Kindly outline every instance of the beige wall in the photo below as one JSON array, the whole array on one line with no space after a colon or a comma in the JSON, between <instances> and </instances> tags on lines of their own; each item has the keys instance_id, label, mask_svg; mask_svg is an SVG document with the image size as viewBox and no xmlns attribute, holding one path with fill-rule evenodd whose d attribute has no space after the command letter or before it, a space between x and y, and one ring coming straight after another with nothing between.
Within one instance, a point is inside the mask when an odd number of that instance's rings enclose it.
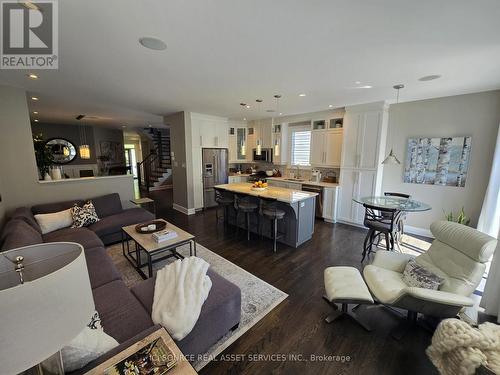
<instances>
[{"instance_id":1,"label":"beige wall","mask_svg":"<svg viewBox=\"0 0 500 375\"><path fill-rule=\"evenodd\" d=\"M388 165L384 167L383 184L383 191L391 191L406 192L412 195L415 199L424 201L432 206L432 210L427 212L410 214L407 219L407 225L414 227L427 230L432 222L443 218L443 211L458 211L463 205L466 213L472 218L471 225L475 226L479 216L490 173L498 126L500 122L500 91L487 92L448 97L391 105L389 111L389 129L387 147L387 154L393 142L394 151L401 161L402 165ZM407 138L415 136L438 137L472 135L471 159L465 188L403 183L403 172L406 154L406 148Z\"/></svg>"},{"instance_id":2,"label":"beige wall","mask_svg":"<svg viewBox=\"0 0 500 375\"><path fill-rule=\"evenodd\" d=\"M35 160L30 121L25 90L0 85L0 170L1 190L3 201L3 209L7 215L13 209L17 207L69 199L86 198L114 192L120 193L123 202L133 198L133 184L131 176L122 176L85 180L69 181L54 183L39 183L38 178L38 173ZM0 221L1 219L2 209L0 209Z\"/></svg>"}]
</instances>

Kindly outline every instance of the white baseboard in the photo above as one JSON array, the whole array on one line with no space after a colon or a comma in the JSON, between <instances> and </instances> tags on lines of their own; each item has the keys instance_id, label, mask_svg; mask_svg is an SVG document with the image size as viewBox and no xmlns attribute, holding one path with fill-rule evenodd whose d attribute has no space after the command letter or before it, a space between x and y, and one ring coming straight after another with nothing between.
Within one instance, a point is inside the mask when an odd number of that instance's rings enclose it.
<instances>
[{"instance_id":1,"label":"white baseboard","mask_svg":"<svg viewBox=\"0 0 500 375\"><path fill-rule=\"evenodd\" d=\"M185 214L188 215L192 215L196 213L196 212L194 208L191 208L189 209L174 203L173 205L173 209L180 212Z\"/></svg>"},{"instance_id":2,"label":"white baseboard","mask_svg":"<svg viewBox=\"0 0 500 375\"><path fill-rule=\"evenodd\" d=\"M337 219L337 222L340 223L357 227L365 229L368 229L362 224L356 223L346 220L341 219Z\"/></svg>"},{"instance_id":3,"label":"white baseboard","mask_svg":"<svg viewBox=\"0 0 500 375\"><path fill-rule=\"evenodd\" d=\"M404 232L422 236L423 236L431 238L435 238L434 237L429 229L426 229L412 226L406 225L404 225Z\"/></svg>"}]
</instances>

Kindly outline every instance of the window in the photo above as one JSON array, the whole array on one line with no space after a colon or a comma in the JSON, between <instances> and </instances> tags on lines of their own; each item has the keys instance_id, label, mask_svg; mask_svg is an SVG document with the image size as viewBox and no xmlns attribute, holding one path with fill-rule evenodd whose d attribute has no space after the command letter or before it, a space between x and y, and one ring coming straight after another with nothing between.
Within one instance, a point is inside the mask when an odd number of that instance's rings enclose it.
<instances>
[{"instance_id":1,"label":"window","mask_svg":"<svg viewBox=\"0 0 500 375\"><path fill-rule=\"evenodd\" d=\"M301 129L292 130L291 137L291 165L310 166L310 154L311 134L311 130L304 130L303 128Z\"/></svg>"}]
</instances>

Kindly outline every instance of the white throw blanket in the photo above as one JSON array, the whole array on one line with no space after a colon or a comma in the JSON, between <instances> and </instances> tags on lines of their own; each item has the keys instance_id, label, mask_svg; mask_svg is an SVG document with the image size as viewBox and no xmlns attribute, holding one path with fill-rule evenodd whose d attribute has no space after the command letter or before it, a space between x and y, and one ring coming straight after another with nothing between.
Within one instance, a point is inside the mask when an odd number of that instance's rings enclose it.
<instances>
[{"instance_id":1,"label":"white throw blanket","mask_svg":"<svg viewBox=\"0 0 500 375\"><path fill-rule=\"evenodd\" d=\"M481 324L477 329L464 322L457 319L446 319L441 322L434 333L431 346L427 347L426 353L442 375L459 375L474 374L477 368L481 365L485 365L496 373L500 373L500 326L490 323Z\"/></svg>"},{"instance_id":2,"label":"white throw blanket","mask_svg":"<svg viewBox=\"0 0 500 375\"><path fill-rule=\"evenodd\" d=\"M202 306L206 299L212 286L210 278L206 275L209 265L205 260L197 257L189 257L182 260L177 260L161 269L157 272L152 310L152 319L155 324L159 324L166 328L172 337L177 340L181 340L191 332L199 317Z\"/></svg>"}]
</instances>

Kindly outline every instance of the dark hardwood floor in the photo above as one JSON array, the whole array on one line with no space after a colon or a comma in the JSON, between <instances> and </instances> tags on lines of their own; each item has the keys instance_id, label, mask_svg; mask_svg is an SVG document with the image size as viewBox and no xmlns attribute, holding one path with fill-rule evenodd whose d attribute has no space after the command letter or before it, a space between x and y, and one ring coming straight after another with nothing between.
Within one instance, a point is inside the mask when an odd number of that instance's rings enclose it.
<instances>
[{"instance_id":1,"label":"dark hardwood floor","mask_svg":"<svg viewBox=\"0 0 500 375\"><path fill-rule=\"evenodd\" d=\"M383 308L359 309L358 314L374 328L370 334L346 318L327 325L323 320L331 311L331 307L321 298L324 293L323 272L327 266L348 265L362 269L360 262L362 245L366 231L362 229L340 224L335 225L316 220L314 238L297 249L280 245L276 254L272 253L272 241L255 237L248 243L243 235L237 239L233 230L225 232L222 223L216 223L214 209L187 216L172 209L171 191L163 191L150 194L157 204L157 215L196 235L199 243L276 287L287 293L289 297L223 352L218 358L203 369L200 374L412 374L438 374L425 354L426 347L430 344L431 334L419 327L414 328L400 341L393 340L389 332L401 322L400 318ZM270 360L270 356L293 354L297 357L284 360L280 357ZM241 360L237 360L236 355L247 354ZM313 361L311 357L316 355L317 361ZM330 356L339 358L320 358ZM261 361L257 356L263 356Z\"/></svg>"}]
</instances>

